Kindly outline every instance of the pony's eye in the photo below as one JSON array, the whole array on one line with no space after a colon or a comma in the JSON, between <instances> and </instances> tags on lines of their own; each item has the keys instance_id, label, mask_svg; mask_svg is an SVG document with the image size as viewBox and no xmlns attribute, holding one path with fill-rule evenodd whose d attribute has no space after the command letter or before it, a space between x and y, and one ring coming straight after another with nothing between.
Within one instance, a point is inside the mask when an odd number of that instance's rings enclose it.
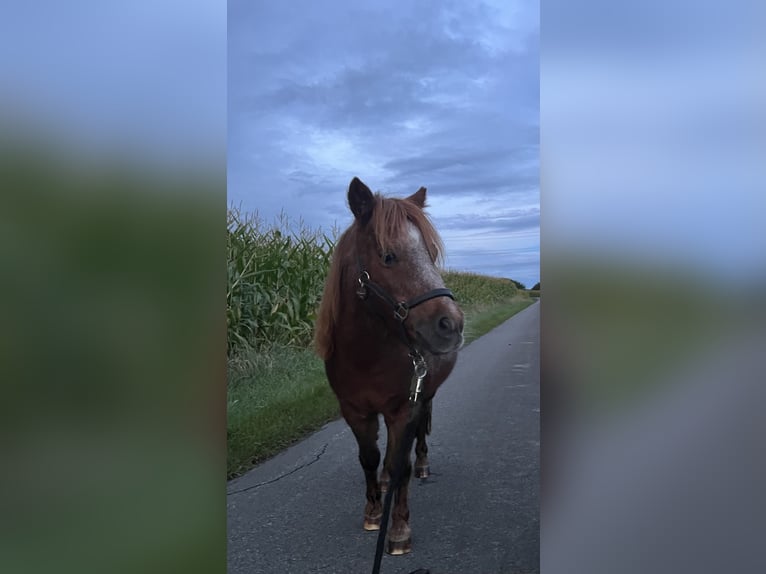
<instances>
[{"instance_id":1,"label":"pony's eye","mask_svg":"<svg viewBox=\"0 0 766 574\"><path fill-rule=\"evenodd\" d=\"M392 252L386 252L383 257L383 261L385 265L390 265L396 261L396 255Z\"/></svg>"}]
</instances>

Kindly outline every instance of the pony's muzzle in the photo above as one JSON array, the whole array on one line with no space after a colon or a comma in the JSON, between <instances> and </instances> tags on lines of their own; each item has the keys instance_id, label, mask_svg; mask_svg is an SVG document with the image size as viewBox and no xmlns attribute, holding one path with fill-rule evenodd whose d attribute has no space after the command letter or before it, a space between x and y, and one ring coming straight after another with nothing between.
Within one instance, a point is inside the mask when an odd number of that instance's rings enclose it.
<instances>
[{"instance_id":1,"label":"pony's muzzle","mask_svg":"<svg viewBox=\"0 0 766 574\"><path fill-rule=\"evenodd\" d=\"M443 315L438 320L435 329L438 339L451 346L456 349L463 345L463 336L464 318L463 313L459 311L457 315Z\"/></svg>"},{"instance_id":2,"label":"pony's muzzle","mask_svg":"<svg viewBox=\"0 0 766 574\"><path fill-rule=\"evenodd\" d=\"M453 304L444 308L437 314L417 327L416 332L424 347L429 351L436 354L442 354L456 351L462 346L464 319L463 313Z\"/></svg>"},{"instance_id":3,"label":"pony's muzzle","mask_svg":"<svg viewBox=\"0 0 766 574\"><path fill-rule=\"evenodd\" d=\"M437 330L438 334L442 337L447 338L452 337L454 333L458 332L458 333L462 332L462 319L459 323L446 315L438 319Z\"/></svg>"}]
</instances>

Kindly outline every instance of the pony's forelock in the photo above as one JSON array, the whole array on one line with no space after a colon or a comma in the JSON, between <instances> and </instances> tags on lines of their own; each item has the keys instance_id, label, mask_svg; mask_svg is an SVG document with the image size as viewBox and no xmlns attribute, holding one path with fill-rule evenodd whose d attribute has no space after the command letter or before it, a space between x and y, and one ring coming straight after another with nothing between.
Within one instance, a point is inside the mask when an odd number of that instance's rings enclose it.
<instances>
[{"instance_id":1,"label":"pony's forelock","mask_svg":"<svg viewBox=\"0 0 766 574\"><path fill-rule=\"evenodd\" d=\"M412 223L420 232L427 247L432 262L440 266L443 262L444 247L441 239L426 213L419 207L407 199L389 198L376 194L375 201L370 223L372 224L377 246L383 252L392 248L397 240L408 233L408 222Z\"/></svg>"}]
</instances>

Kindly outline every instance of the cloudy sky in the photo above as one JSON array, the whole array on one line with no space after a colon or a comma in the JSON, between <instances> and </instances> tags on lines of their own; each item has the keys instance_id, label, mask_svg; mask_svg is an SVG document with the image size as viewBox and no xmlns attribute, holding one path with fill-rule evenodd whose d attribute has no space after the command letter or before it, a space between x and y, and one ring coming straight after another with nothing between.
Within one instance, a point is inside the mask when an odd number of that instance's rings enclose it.
<instances>
[{"instance_id":1,"label":"cloudy sky","mask_svg":"<svg viewBox=\"0 0 766 574\"><path fill-rule=\"evenodd\" d=\"M9 134L3 128L8 124L30 129L62 143L68 151L84 151L89 156L123 157L129 154L142 162L185 167L191 161L215 166L222 164L226 139L226 3L219 0L200 0L190 4L171 0L136 0L120 3L74 0L67 2L17 2L4 4L0 25L0 135Z\"/></svg>"},{"instance_id":2,"label":"cloudy sky","mask_svg":"<svg viewBox=\"0 0 766 574\"><path fill-rule=\"evenodd\" d=\"M350 178L358 176L374 190L395 196L408 195L422 186L428 187L430 212L445 241L448 267L513 278L530 286L539 280L540 243L539 156L539 4L533 1L455 2L394 1L374 2L252 2L232 0L228 10L228 201L271 220L281 211L314 227L347 226L352 219L344 198Z\"/></svg>"}]
</instances>

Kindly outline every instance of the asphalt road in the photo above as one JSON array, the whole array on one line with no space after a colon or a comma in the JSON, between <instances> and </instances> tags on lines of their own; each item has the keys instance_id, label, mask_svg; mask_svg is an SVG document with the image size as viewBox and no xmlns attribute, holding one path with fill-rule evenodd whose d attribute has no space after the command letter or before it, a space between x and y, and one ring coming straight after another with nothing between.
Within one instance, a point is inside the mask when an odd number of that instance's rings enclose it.
<instances>
[{"instance_id":1,"label":"asphalt road","mask_svg":"<svg viewBox=\"0 0 766 574\"><path fill-rule=\"evenodd\" d=\"M414 480L409 491L414 550L406 556L384 556L380 574L406 574L418 568L429 568L433 574L539 573L539 301L462 350L456 368L434 398L433 431L428 444L432 476L424 481ZM378 533L362 531L365 481L358 461L356 442L343 420L332 422L311 436L228 484L227 502L228 538L228 572L235 574L286 573L370 573ZM386 433L381 427L381 452Z\"/></svg>"}]
</instances>

